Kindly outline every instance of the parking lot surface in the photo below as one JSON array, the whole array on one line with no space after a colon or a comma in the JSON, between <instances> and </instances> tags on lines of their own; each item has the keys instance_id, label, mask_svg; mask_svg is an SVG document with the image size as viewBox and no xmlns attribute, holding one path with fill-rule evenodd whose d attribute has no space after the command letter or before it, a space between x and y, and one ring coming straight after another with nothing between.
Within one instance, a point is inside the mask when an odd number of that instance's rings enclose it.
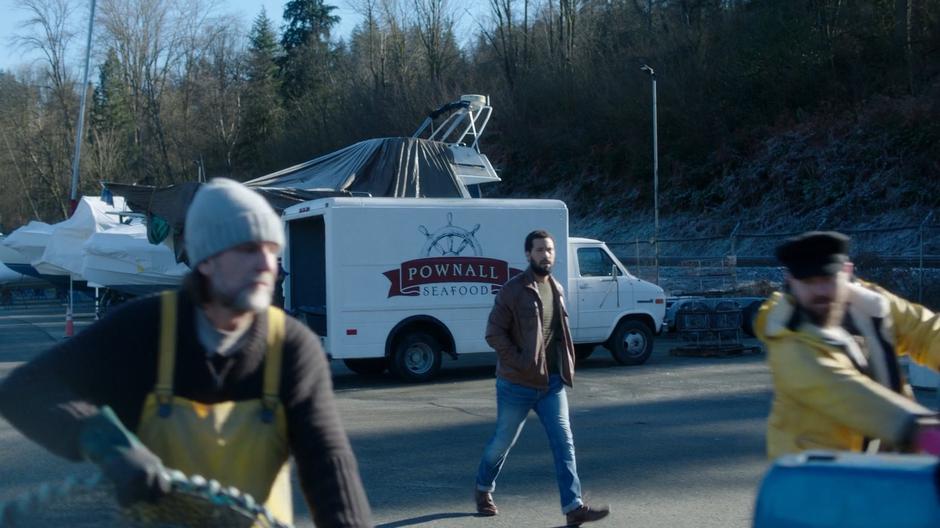
<instances>
[{"instance_id":1,"label":"parking lot surface","mask_svg":"<svg viewBox=\"0 0 940 528\"><path fill-rule=\"evenodd\" d=\"M602 347L578 369L574 387L569 396L580 478L588 501L611 504L613 514L596 526L636 527L748 527L756 490L767 464L763 452L764 421L770 406L770 378L761 354L723 358L672 357L668 351L678 342L661 337L647 365L619 368ZM504 527L547 527L563 525L550 451L538 419L532 414L499 479L495 497L501 515L491 518L475 517L472 496L476 468L495 421L494 354L482 354L445 361L441 377L432 384L406 385L386 375L377 379L362 379L334 360L332 368L338 406L357 455L377 526ZM0 419L0 502L49 481L92 469L62 461L34 446ZM63 320L60 313L24 313L0 310L0 376L61 338ZM296 488L297 526L311 526L305 506ZM79 317L79 329L89 318Z\"/></svg>"},{"instance_id":2,"label":"parking lot surface","mask_svg":"<svg viewBox=\"0 0 940 528\"><path fill-rule=\"evenodd\" d=\"M569 395L580 477L588 500L612 505L613 513L603 524L614 526L748 526L757 485L766 466L763 451L763 429L770 402L769 377L761 356L726 358L677 358L669 355L670 340L659 340L654 356L642 367L618 367L601 347L578 371L574 388ZM495 420L494 356L486 355L450 362L439 382L418 386L399 385L393 381L365 381L337 372L335 379L340 408L360 460L362 473L379 526L534 526L563 525L548 443L536 417L532 414L516 446L510 454L494 495L501 514L494 518L473 517L472 489L476 467Z\"/></svg>"}]
</instances>

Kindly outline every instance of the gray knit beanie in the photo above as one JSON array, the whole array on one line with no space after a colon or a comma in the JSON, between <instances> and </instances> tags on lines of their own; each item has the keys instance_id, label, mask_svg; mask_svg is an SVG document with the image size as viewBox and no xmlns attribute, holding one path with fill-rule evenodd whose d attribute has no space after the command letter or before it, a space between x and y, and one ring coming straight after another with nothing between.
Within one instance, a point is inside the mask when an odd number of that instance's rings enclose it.
<instances>
[{"instance_id":1,"label":"gray knit beanie","mask_svg":"<svg viewBox=\"0 0 940 528\"><path fill-rule=\"evenodd\" d=\"M227 178L215 178L200 187L188 209L185 221L184 233L185 245L191 267L214 255L237 245L247 242L273 242L284 248L284 235L281 221L273 209L261 195L240 183Z\"/></svg>"}]
</instances>

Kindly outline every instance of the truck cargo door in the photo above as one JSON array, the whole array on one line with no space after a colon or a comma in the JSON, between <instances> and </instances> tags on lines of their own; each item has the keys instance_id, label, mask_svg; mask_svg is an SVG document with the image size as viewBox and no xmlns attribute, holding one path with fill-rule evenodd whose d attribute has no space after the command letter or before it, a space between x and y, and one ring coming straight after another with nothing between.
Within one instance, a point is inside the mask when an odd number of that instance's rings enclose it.
<instances>
[{"instance_id":1,"label":"truck cargo door","mask_svg":"<svg viewBox=\"0 0 940 528\"><path fill-rule=\"evenodd\" d=\"M290 282L291 308L295 311L298 318L306 322L309 327L322 337L327 336L326 283L325 227L324 216L312 216L290 222L290 259Z\"/></svg>"}]
</instances>

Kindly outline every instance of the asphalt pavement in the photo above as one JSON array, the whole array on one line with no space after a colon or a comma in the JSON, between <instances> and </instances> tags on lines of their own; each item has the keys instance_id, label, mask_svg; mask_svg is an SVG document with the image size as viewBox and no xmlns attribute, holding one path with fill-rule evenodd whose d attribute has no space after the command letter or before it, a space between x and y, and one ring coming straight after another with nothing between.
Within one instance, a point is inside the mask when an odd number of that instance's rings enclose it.
<instances>
[{"instance_id":1,"label":"asphalt pavement","mask_svg":"<svg viewBox=\"0 0 940 528\"><path fill-rule=\"evenodd\" d=\"M770 404L770 378L761 354L723 358L674 357L668 351L678 342L662 338L646 366L617 367L602 347L578 369L574 388L569 395L579 472L587 501L611 504L613 514L597 526L626 527L749 527L756 490L767 465L763 452L764 421ZM376 379L362 379L334 360L332 368L338 406L357 456L378 527L546 527L563 525L550 450L540 422L531 416L499 479L495 497L501 515L491 518L476 517L472 496L478 459L495 423L494 355L484 354L445 361L443 373L434 383L408 385L386 376ZM69 463L43 452L0 419L0 501L77 472L89 473L92 468ZM64 319L56 309L49 313L0 310L0 376L62 338ZM311 526L299 489L295 485L297 526ZM88 324L90 314L78 317L78 329Z\"/></svg>"}]
</instances>

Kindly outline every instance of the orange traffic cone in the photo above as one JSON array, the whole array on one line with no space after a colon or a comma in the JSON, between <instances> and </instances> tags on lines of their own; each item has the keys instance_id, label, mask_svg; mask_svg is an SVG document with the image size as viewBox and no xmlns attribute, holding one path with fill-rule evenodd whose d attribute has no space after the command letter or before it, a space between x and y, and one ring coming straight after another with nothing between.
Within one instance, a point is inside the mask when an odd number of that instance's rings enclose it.
<instances>
[{"instance_id":1,"label":"orange traffic cone","mask_svg":"<svg viewBox=\"0 0 940 528\"><path fill-rule=\"evenodd\" d=\"M74 334L74 328L72 310L70 305L67 309L66 317L65 332L65 338L72 337Z\"/></svg>"}]
</instances>

